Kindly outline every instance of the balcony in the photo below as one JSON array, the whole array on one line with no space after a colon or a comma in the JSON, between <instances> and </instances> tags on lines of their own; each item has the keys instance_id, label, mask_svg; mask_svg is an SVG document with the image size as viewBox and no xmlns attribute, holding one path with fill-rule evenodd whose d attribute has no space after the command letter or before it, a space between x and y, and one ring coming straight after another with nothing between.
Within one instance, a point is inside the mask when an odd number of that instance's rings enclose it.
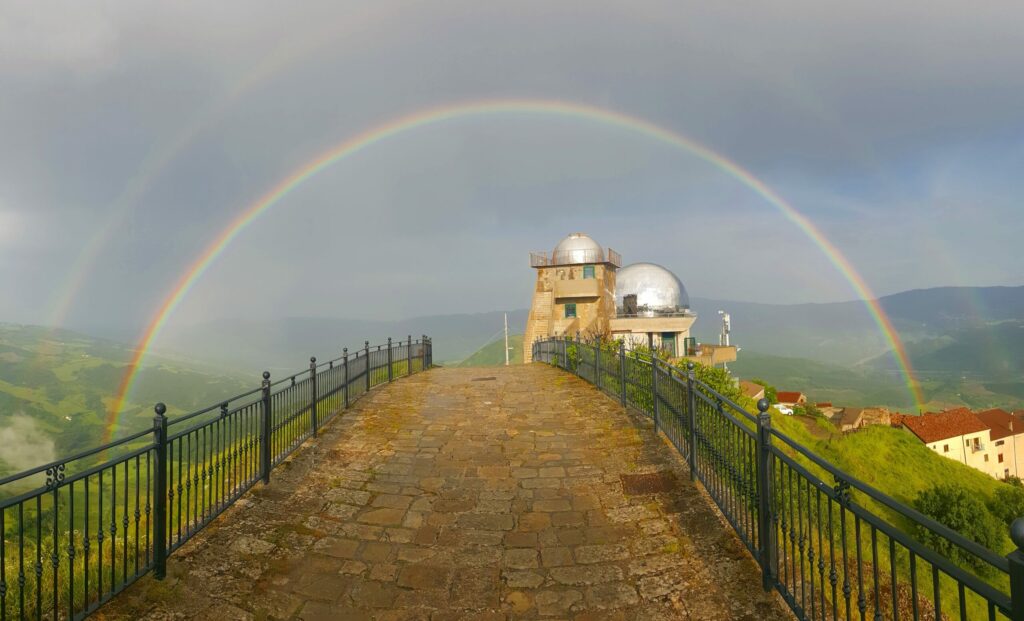
<instances>
[{"instance_id":1,"label":"balcony","mask_svg":"<svg viewBox=\"0 0 1024 621\"><path fill-rule=\"evenodd\" d=\"M530 253L530 265L535 268L562 265L608 263L617 268L622 266L621 255L612 249L608 248L596 250L575 250L567 254L557 255L541 251Z\"/></svg>"},{"instance_id":2,"label":"balcony","mask_svg":"<svg viewBox=\"0 0 1024 621\"><path fill-rule=\"evenodd\" d=\"M986 444L979 442L970 445L970 449L972 454L984 451L986 448Z\"/></svg>"}]
</instances>

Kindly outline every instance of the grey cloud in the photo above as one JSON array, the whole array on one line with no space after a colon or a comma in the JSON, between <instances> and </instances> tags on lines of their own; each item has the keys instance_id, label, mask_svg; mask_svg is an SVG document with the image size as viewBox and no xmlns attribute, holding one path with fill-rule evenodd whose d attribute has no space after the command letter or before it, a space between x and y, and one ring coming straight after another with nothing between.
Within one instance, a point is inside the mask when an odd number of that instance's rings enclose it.
<instances>
[{"instance_id":1,"label":"grey cloud","mask_svg":"<svg viewBox=\"0 0 1024 621\"><path fill-rule=\"evenodd\" d=\"M444 102L507 97L539 97L590 103L641 116L702 141L755 172L806 214L846 252L878 293L954 282L1015 283L1024 265L1009 246L1024 230L1012 217L1024 190L1010 161L1020 161L1024 83L1017 79L1024 41L1016 32L1024 7L1007 3L978 7L953 2L867 3L838 7L811 2L734 6L720 3L479 2L381 3L162 3L110 2L88 15L42 3L3 6L0 16L0 161L0 211L25 217L16 242L0 233L0 278L4 289L21 293L0 298L0 321L42 318L92 235L109 235L95 267L85 273L69 322L82 326L111 322L138 329L201 250L247 205L315 155L377 123ZM388 317L524 306L530 287L524 252L548 247L569 230L584 229L633 260L654 259L678 270L695 296L773 301L844 299L854 295L817 248L757 195L704 162L624 131L589 123L529 117L467 119L415 130L376 145L305 184L244 232L196 286L174 320L291 314Z\"/></svg>"}]
</instances>

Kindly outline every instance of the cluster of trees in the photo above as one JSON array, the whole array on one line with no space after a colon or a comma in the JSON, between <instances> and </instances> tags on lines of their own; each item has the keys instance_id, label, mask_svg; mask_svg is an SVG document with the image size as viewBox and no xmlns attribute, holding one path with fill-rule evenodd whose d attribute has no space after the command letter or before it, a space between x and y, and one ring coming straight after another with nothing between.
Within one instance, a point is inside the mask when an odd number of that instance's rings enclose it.
<instances>
[{"instance_id":1,"label":"cluster of trees","mask_svg":"<svg viewBox=\"0 0 1024 621\"><path fill-rule=\"evenodd\" d=\"M954 484L936 485L919 493L913 504L918 511L988 549L999 551L1003 547L1010 524L1019 517L1024 516L1024 486L1019 479L1012 477L989 498L983 498L962 486ZM917 534L920 540L954 561L972 568L982 575L992 574L992 567L924 527L917 526Z\"/></svg>"}]
</instances>

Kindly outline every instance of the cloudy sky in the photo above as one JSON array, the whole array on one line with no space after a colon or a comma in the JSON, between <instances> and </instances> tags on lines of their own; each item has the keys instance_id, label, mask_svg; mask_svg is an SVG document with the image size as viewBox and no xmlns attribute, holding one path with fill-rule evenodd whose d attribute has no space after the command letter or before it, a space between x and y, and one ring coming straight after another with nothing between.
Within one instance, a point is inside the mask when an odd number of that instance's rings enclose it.
<instances>
[{"instance_id":1,"label":"cloudy sky","mask_svg":"<svg viewBox=\"0 0 1024 621\"><path fill-rule=\"evenodd\" d=\"M323 2L107 2L0 0L0 321L136 328L146 323L197 257L253 202L319 154L369 129L424 109L486 99L540 99L589 105L640 118L701 143L755 175L812 221L880 294L930 286L1024 284L1024 36L1024 3L782 1L767 3L545 1ZM527 113L464 116L398 133L322 171L291 192L233 239L185 297L170 323L184 325L214 318L297 316L384 318L526 307L533 283L526 253L550 248L569 231L584 230L631 261L652 260L674 269L694 296L774 302L851 300L857 294L816 245L777 209L748 187L697 156L623 127L565 116Z\"/></svg>"}]
</instances>

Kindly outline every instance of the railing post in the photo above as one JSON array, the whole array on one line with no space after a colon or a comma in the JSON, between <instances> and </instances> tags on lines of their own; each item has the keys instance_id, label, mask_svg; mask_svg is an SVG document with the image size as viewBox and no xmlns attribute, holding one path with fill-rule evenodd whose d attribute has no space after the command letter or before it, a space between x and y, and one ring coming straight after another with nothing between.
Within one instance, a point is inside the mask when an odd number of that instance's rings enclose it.
<instances>
[{"instance_id":1,"label":"railing post","mask_svg":"<svg viewBox=\"0 0 1024 621\"><path fill-rule=\"evenodd\" d=\"M772 500L771 451L771 419L767 411L770 405L767 399L762 398L757 404L759 413L757 421L757 441L756 446L757 468L758 518L759 529L758 538L758 561L761 566L763 587L766 592L772 591L774 577L772 573L775 565L772 559L775 552L775 533L771 514Z\"/></svg>"},{"instance_id":2,"label":"railing post","mask_svg":"<svg viewBox=\"0 0 1024 621\"><path fill-rule=\"evenodd\" d=\"M626 353L624 341L620 341L619 354L620 376L621 392L620 397L620 401L623 408L627 407L627 394L626 371Z\"/></svg>"},{"instance_id":3,"label":"railing post","mask_svg":"<svg viewBox=\"0 0 1024 621\"><path fill-rule=\"evenodd\" d=\"M412 342L411 335L408 335L407 342L407 370L406 375L409 376L412 374L412 358L413 360L412 351Z\"/></svg>"},{"instance_id":4,"label":"railing post","mask_svg":"<svg viewBox=\"0 0 1024 621\"><path fill-rule=\"evenodd\" d=\"M1024 518L1017 518L1010 526L1010 537L1017 549L1010 553L1007 557L1009 564L1010 590L1011 600L1011 621L1024 621Z\"/></svg>"},{"instance_id":5,"label":"railing post","mask_svg":"<svg viewBox=\"0 0 1024 621\"><path fill-rule=\"evenodd\" d=\"M652 412L656 434L660 427L660 409L658 389L658 358L652 351L652 358L651 362L652 370L652 398L653 402L652 407Z\"/></svg>"},{"instance_id":6,"label":"railing post","mask_svg":"<svg viewBox=\"0 0 1024 621\"><path fill-rule=\"evenodd\" d=\"M349 376L348 353L347 346L343 350L343 367L344 389L343 387L344 395L344 408L349 409Z\"/></svg>"},{"instance_id":7,"label":"railing post","mask_svg":"<svg viewBox=\"0 0 1024 621\"><path fill-rule=\"evenodd\" d=\"M272 458L271 453L272 427L272 413L270 375L269 371L264 371L262 385L262 414L260 439L261 473L262 480L264 484L269 484Z\"/></svg>"},{"instance_id":8,"label":"railing post","mask_svg":"<svg viewBox=\"0 0 1024 621\"><path fill-rule=\"evenodd\" d=\"M576 360L574 366L574 370L578 378L580 375L580 370L582 357L581 353L580 336L580 331L577 329L575 337L575 344Z\"/></svg>"},{"instance_id":9,"label":"railing post","mask_svg":"<svg viewBox=\"0 0 1024 621\"><path fill-rule=\"evenodd\" d=\"M316 356L310 358L311 403L310 401L312 437L316 437L318 432L318 392L317 383Z\"/></svg>"},{"instance_id":10,"label":"railing post","mask_svg":"<svg viewBox=\"0 0 1024 621\"><path fill-rule=\"evenodd\" d=\"M392 338L388 336L387 347L387 361L388 373L387 371L388 382L391 382L393 379L393 361L392 342Z\"/></svg>"},{"instance_id":11,"label":"railing post","mask_svg":"<svg viewBox=\"0 0 1024 621\"><path fill-rule=\"evenodd\" d=\"M1010 564L1010 620L1015 621L1024 621L1024 517L1019 517L1010 526L1010 538L1018 548L1006 555Z\"/></svg>"},{"instance_id":12,"label":"railing post","mask_svg":"<svg viewBox=\"0 0 1024 621\"><path fill-rule=\"evenodd\" d=\"M696 481L697 477L697 433L696 426L697 422L696 403L695 382L696 378L695 369L695 365L691 360L687 364L687 416L689 428L688 445L689 443L688 460L691 481Z\"/></svg>"},{"instance_id":13,"label":"railing post","mask_svg":"<svg viewBox=\"0 0 1024 621\"><path fill-rule=\"evenodd\" d=\"M167 539L167 499L167 419L165 415L166 407L163 403L157 403L154 408L155 414L153 421L154 445L154 466L155 470L154 487L154 543L154 577L161 581L166 575Z\"/></svg>"},{"instance_id":14,"label":"railing post","mask_svg":"<svg viewBox=\"0 0 1024 621\"><path fill-rule=\"evenodd\" d=\"M371 387L370 375L371 371L371 366L369 357L370 353L369 345L369 341L364 341L365 363L366 370L365 377L365 385L367 393Z\"/></svg>"},{"instance_id":15,"label":"railing post","mask_svg":"<svg viewBox=\"0 0 1024 621\"><path fill-rule=\"evenodd\" d=\"M602 373L601 366L601 342L598 338L595 342L595 383L598 389L600 390L602 386L602 381L601 377Z\"/></svg>"}]
</instances>

